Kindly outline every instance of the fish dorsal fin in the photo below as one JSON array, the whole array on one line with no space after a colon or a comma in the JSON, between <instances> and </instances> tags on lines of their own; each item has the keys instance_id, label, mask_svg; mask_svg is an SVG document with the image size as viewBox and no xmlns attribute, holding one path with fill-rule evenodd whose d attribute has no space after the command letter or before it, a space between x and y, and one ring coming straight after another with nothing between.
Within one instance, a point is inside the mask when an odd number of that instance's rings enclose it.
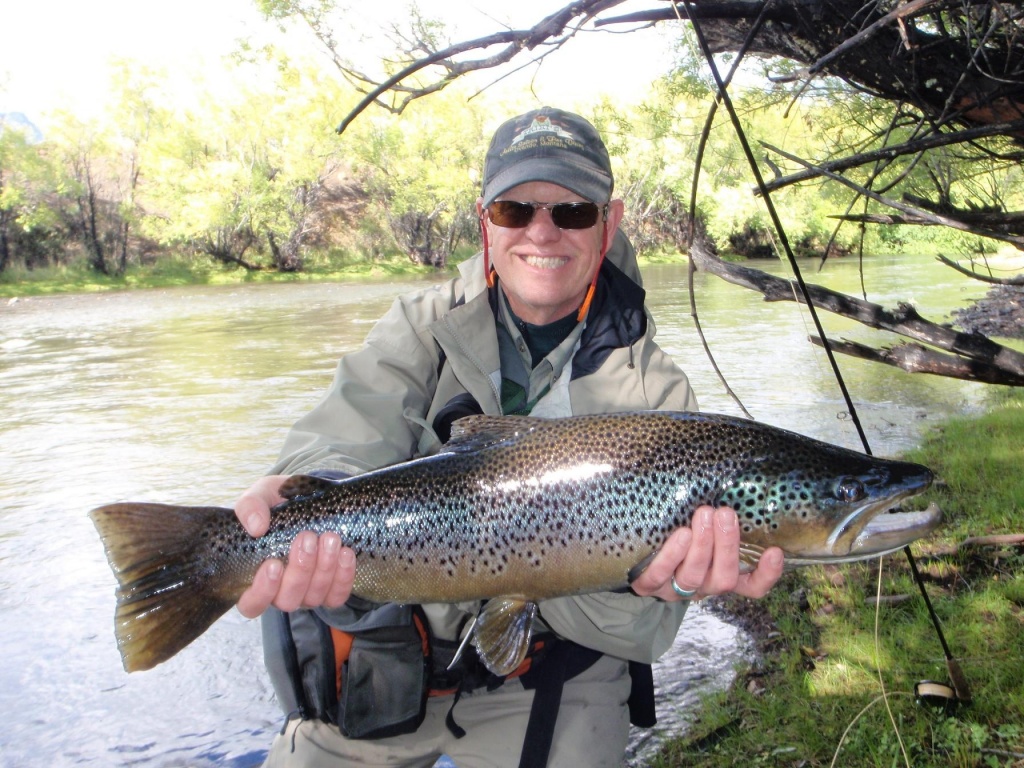
<instances>
[{"instance_id":1,"label":"fish dorsal fin","mask_svg":"<svg viewBox=\"0 0 1024 768\"><path fill-rule=\"evenodd\" d=\"M474 415L461 418L453 422L450 439L443 448L443 452L469 452L511 441L531 431L544 420L537 417L521 416L503 416Z\"/></svg>"},{"instance_id":2,"label":"fish dorsal fin","mask_svg":"<svg viewBox=\"0 0 1024 768\"><path fill-rule=\"evenodd\" d=\"M308 497L328 490L337 486L337 482L308 475L299 474L291 476L284 481L279 490L280 496L287 500L293 500L302 497Z\"/></svg>"},{"instance_id":3,"label":"fish dorsal fin","mask_svg":"<svg viewBox=\"0 0 1024 768\"><path fill-rule=\"evenodd\" d=\"M472 641L482 662L494 674L500 676L508 675L517 669L525 658L528 650L537 608L536 603L523 598L503 597L488 601L475 622Z\"/></svg>"}]
</instances>

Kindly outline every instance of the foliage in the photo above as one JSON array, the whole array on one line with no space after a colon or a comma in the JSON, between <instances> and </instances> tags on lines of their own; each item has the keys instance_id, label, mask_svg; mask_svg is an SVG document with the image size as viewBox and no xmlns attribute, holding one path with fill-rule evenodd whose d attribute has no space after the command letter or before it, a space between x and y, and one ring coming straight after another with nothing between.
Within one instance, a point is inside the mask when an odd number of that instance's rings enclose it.
<instances>
[{"instance_id":1,"label":"foliage","mask_svg":"<svg viewBox=\"0 0 1024 768\"><path fill-rule=\"evenodd\" d=\"M316 209L327 195L327 182L339 164L330 125L334 109L348 97L314 68L274 54L265 59L241 63L235 75L236 88L232 99L207 97L196 109L186 114L177 129L165 132L157 152L158 164L150 183L151 204L163 214L148 221L153 235L166 245L190 248L224 262L254 269L270 267L283 271L301 270L305 245L317 235Z\"/></svg>"},{"instance_id":2,"label":"foliage","mask_svg":"<svg viewBox=\"0 0 1024 768\"><path fill-rule=\"evenodd\" d=\"M474 207L485 144L498 120L536 104L530 94L506 91L473 96L454 87L414 103L398 117L382 110L364 114L339 138L332 129L361 95L320 60L287 55L283 46L244 47L227 67L231 89L196 89L196 105L172 109L164 74L124 62L112 85L120 100L109 121L84 123L70 115L53 115L44 142L20 145L15 132L0 133L0 269L60 266L82 258L98 272L114 276L167 259L197 258L247 270L300 271L312 260L342 263L397 255L441 268L457 250L479 247ZM630 107L605 101L582 109L606 135L627 213L623 226L642 251L683 248L696 154L711 99L707 74L691 47L681 46L676 69ZM750 74L741 72L736 101L750 141L782 146L787 152L824 161L845 148L865 146L896 119L900 141L913 129L909 115L828 79L801 93L791 87L752 88ZM834 215L866 210L855 194L835 185L813 182L774 193L790 237L804 255L820 255L835 236L838 251L936 250L936 239L948 250L975 253L986 248L975 239L926 229L864 230L848 223L837 231ZM719 249L747 254L772 254L766 215L731 128L720 109L709 134L697 187L697 212ZM877 181L923 195L941 181L951 205L982 199L1024 208L1020 169L998 161L965 163L952 151L881 170ZM338 23L336 4L327 0L301 2L261 2L265 15L279 21L284 35L294 34L296 18L313 30L329 56L339 55L330 25ZM444 30L415 13L412 37L439 46ZM776 156L775 164L787 173L797 167ZM850 171L850 177L866 184L866 171Z\"/></svg>"},{"instance_id":3,"label":"foliage","mask_svg":"<svg viewBox=\"0 0 1024 768\"><path fill-rule=\"evenodd\" d=\"M400 121L392 119L368 120L344 135L352 169L368 199L363 227L364 247L373 254L397 248L415 263L443 267L460 242L476 236L475 200L479 193L480 166L489 138L484 123L486 108L474 102L466 104L464 93L452 91L439 94L427 104L418 105L406 112ZM392 239L387 249L381 242L383 222Z\"/></svg>"},{"instance_id":4,"label":"foliage","mask_svg":"<svg viewBox=\"0 0 1024 768\"><path fill-rule=\"evenodd\" d=\"M52 251L49 242L57 225L57 217L45 195L45 190L54 189L53 165L39 152L23 131L6 126L0 119L0 272L4 271L16 255L28 269L49 263Z\"/></svg>"}]
</instances>

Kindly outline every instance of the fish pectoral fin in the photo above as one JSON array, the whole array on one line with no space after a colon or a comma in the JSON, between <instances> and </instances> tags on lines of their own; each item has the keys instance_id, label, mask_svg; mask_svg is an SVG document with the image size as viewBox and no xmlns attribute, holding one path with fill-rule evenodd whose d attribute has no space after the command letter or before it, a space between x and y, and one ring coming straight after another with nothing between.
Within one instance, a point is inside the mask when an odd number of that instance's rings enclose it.
<instances>
[{"instance_id":1,"label":"fish pectoral fin","mask_svg":"<svg viewBox=\"0 0 1024 768\"><path fill-rule=\"evenodd\" d=\"M631 584L644 573L658 553L658 550L649 554L629 570L627 576L628 583Z\"/></svg>"},{"instance_id":2,"label":"fish pectoral fin","mask_svg":"<svg viewBox=\"0 0 1024 768\"><path fill-rule=\"evenodd\" d=\"M765 547L741 541L739 557L740 563L740 573L748 573L755 570L765 549Z\"/></svg>"},{"instance_id":3,"label":"fish pectoral fin","mask_svg":"<svg viewBox=\"0 0 1024 768\"><path fill-rule=\"evenodd\" d=\"M337 486L337 481L306 475L299 474L288 477L282 484L279 490L280 496L288 501L303 497L308 497L328 490Z\"/></svg>"},{"instance_id":4,"label":"fish pectoral fin","mask_svg":"<svg viewBox=\"0 0 1024 768\"><path fill-rule=\"evenodd\" d=\"M488 601L477 618L473 629L472 640L480 658L489 671L499 676L507 675L516 670L526 657L537 611L537 604L523 598L503 597Z\"/></svg>"}]
</instances>

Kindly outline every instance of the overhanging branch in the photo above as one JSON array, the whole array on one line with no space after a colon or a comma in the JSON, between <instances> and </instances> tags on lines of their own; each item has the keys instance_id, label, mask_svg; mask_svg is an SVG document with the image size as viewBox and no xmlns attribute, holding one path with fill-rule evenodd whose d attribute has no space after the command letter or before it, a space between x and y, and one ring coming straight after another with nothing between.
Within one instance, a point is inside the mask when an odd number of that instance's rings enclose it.
<instances>
[{"instance_id":1,"label":"overhanging branch","mask_svg":"<svg viewBox=\"0 0 1024 768\"><path fill-rule=\"evenodd\" d=\"M881 195L841 175L832 172L771 145L763 145L785 158L791 161L815 170L818 174L838 182L843 185L870 199L914 217L924 222L929 222L972 234L1012 244L1020 250L1024 250L1024 235L1009 233L968 223L953 217L930 212Z\"/></svg>"},{"instance_id":2,"label":"overhanging branch","mask_svg":"<svg viewBox=\"0 0 1024 768\"><path fill-rule=\"evenodd\" d=\"M1014 374L1002 368L961 356L944 354L919 344L903 342L893 347L876 349L860 343L847 340L828 339L828 345L836 352L866 360L894 366L911 373L926 373L956 379L1013 386L1024 386L1024 376ZM808 339L817 346L823 346L821 338L812 336Z\"/></svg>"},{"instance_id":3,"label":"overhanging branch","mask_svg":"<svg viewBox=\"0 0 1024 768\"><path fill-rule=\"evenodd\" d=\"M575 34L579 27L597 13L620 4L624 0L577 0L543 19L532 27L524 30L508 30L456 44L417 59L372 89L342 121L337 130L340 135L354 119L385 93L427 67L443 62L447 73L442 79L421 89L411 89L396 111L400 112L411 100L439 90L457 78L473 71L493 68L508 62L523 50L532 50L541 45L559 46ZM506 45L499 53L488 57L455 62L454 57L473 50L482 50L495 45ZM576 29L569 29L575 23Z\"/></svg>"},{"instance_id":4,"label":"overhanging branch","mask_svg":"<svg viewBox=\"0 0 1024 768\"><path fill-rule=\"evenodd\" d=\"M843 294L816 284L806 284L814 306L858 322L872 328L893 332L965 358L960 365L966 369L983 366L1005 373L1004 380L998 382L1019 387L1024 380L1024 354L977 334L964 333L926 320L909 304L899 304L895 310L889 310L877 304ZM761 292L767 301L803 301L793 281L783 279L743 265L723 261L713 254L705 241L698 236L690 245L690 256L698 269L715 274L731 283Z\"/></svg>"}]
</instances>

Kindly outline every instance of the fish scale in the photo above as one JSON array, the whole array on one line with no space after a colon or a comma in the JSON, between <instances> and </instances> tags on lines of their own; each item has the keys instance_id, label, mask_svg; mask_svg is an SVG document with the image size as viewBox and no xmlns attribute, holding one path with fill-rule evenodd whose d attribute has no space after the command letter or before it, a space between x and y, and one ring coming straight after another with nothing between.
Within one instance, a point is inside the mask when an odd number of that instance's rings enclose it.
<instances>
[{"instance_id":1,"label":"fish scale","mask_svg":"<svg viewBox=\"0 0 1024 768\"><path fill-rule=\"evenodd\" d=\"M688 524L700 504L732 506L740 517L742 567L751 569L767 546L781 546L789 566L863 559L897 549L935 528L941 517L937 510L885 516L885 526L874 522L881 511L929 486L933 475L923 466L871 457L756 422L721 415L673 412L633 412L561 418L471 416L454 423L451 440L440 453L336 482L305 476L290 477L280 489L285 501L273 509L269 533L255 540L246 534L230 509L133 503L107 505L91 512L118 580L116 634L126 669L143 669L165 660L192 641L236 601L265 558L286 558L294 536L302 530L335 531L357 554L354 595L376 602L437 603L487 600L473 632L482 660L498 675L515 668L526 651L537 601L554 597L622 589L675 529Z\"/></svg>"}]
</instances>

